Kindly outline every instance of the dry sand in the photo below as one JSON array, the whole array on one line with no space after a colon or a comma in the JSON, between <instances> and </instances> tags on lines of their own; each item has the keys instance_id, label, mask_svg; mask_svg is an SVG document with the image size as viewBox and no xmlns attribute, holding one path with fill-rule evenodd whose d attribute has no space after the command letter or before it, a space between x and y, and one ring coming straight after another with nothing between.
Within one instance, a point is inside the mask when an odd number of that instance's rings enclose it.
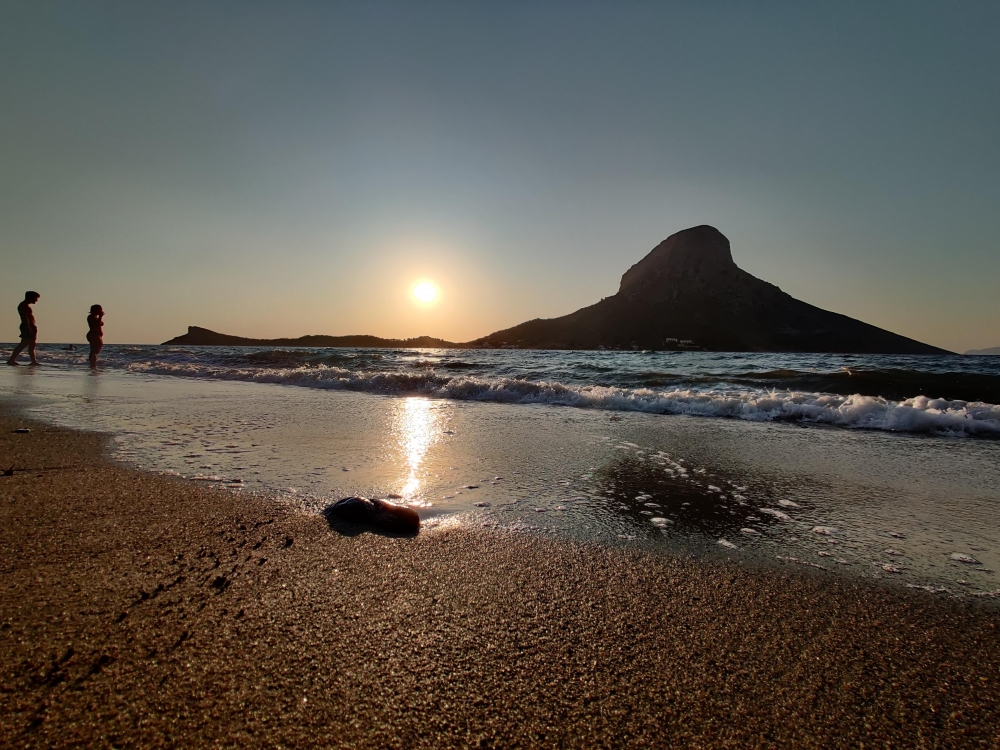
<instances>
[{"instance_id":1,"label":"dry sand","mask_svg":"<svg viewBox=\"0 0 1000 750\"><path fill-rule=\"evenodd\" d=\"M438 529L413 539L337 535L320 517L294 512L273 502L117 468L102 460L103 438L0 417L0 463L19 470L0 481L0 743L10 747L115 746L599 747L650 746L753 747L1000 747L1000 637L996 611L791 571L749 571L731 563L676 558L469 528ZM24 424L31 434L11 433Z\"/></svg>"}]
</instances>

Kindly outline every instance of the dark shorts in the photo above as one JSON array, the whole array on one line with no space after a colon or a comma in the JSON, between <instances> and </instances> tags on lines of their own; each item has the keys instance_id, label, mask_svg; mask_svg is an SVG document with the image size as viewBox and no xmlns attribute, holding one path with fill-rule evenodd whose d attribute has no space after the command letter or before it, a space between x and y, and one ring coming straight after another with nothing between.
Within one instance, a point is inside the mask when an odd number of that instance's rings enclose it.
<instances>
[{"instance_id":1,"label":"dark shorts","mask_svg":"<svg viewBox=\"0 0 1000 750\"><path fill-rule=\"evenodd\" d=\"M33 342L37 339L37 328L36 328L23 323L20 326L20 337L22 341Z\"/></svg>"}]
</instances>

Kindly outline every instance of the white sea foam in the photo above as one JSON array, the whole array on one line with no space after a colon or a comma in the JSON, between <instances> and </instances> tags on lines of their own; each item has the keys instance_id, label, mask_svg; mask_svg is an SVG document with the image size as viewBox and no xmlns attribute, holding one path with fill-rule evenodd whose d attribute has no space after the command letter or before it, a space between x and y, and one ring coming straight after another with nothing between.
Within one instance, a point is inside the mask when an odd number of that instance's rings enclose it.
<instances>
[{"instance_id":1,"label":"white sea foam","mask_svg":"<svg viewBox=\"0 0 1000 750\"><path fill-rule=\"evenodd\" d=\"M848 396L792 391L693 389L665 390L584 385L566 385L556 382L508 378L491 379L465 376L452 377L431 371L407 372L355 371L327 365L286 368L258 367L229 367L219 364L146 360L127 364L126 370L154 374L284 384L327 389L396 394L420 394L439 398L519 404L544 404L623 411L736 418L749 421L795 421L855 428L904 432L935 433L955 436L1000 435L1000 405L919 396L899 401L857 394Z\"/></svg>"},{"instance_id":2,"label":"white sea foam","mask_svg":"<svg viewBox=\"0 0 1000 750\"><path fill-rule=\"evenodd\" d=\"M790 521L791 519L787 514L781 511L775 509L767 508L758 508L758 512L770 515L773 517L783 521Z\"/></svg>"},{"instance_id":3,"label":"white sea foam","mask_svg":"<svg viewBox=\"0 0 1000 750\"><path fill-rule=\"evenodd\" d=\"M775 557L779 560L815 568L825 571L827 568L821 565L800 559L794 556L778 555Z\"/></svg>"},{"instance_id":4,"label":"white sea foam","mask_svg":"<svg viewBox=\"0 0 1000 750\"><path fill-rule=\"evenodd\" d=\"M971 565L978 565L982 563L971 555L964 553L957 553L957 552L950 555L951 560Z\"/></svg>"}]
</instances>

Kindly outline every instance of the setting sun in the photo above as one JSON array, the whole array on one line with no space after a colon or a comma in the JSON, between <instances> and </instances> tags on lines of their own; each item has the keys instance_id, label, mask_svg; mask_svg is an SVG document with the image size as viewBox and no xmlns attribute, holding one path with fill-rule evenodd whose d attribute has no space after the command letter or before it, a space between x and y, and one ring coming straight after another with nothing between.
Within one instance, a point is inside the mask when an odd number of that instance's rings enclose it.
<instances>
[{"instance_id":1,"label":"setting sun","mask_svg":"<svg viewBox=\"0 0 1000 750\"><path fill-rule=\"evenodd\" d=\"M434 283L423 281L415 284L412 289L412 296L419 302L426 304L434 303L438 296L438 291Z\"/></svg>"}]
</instances>

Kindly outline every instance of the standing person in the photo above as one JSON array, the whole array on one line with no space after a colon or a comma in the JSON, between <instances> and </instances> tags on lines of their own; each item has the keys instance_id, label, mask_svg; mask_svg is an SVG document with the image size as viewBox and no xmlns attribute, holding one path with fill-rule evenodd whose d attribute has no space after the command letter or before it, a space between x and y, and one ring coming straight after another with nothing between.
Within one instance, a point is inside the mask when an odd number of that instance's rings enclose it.
<instances>
[{"instance_id":1,"label":"standing person","mask_svg":"<svg viewBox=\"0 0 1000 750\"><path fill-rule=\"evenodd\" d=\"M35 351L37 336L37 328L32 310L30 306L40 299L40 294L33 291L27 291L24 300L17 307L20 318L20 341L7 362L7 365L16 366L19 354L27 347L31 365L39 365L35 355Z\"/></svg>"},{"instance_id":2,"label":"standing person","mask_svg":"<svg viewBox=\"0 0 1000 750\"><path fill-rule=\"evenodd\" d=\"M86 337L90 345L89 363L91 368L96 368L97 362L97 357L103 346L103 318L104 312L101 305L91 305L90 312L87 318L89 329Z\"/></svg>"}]
</instances>

